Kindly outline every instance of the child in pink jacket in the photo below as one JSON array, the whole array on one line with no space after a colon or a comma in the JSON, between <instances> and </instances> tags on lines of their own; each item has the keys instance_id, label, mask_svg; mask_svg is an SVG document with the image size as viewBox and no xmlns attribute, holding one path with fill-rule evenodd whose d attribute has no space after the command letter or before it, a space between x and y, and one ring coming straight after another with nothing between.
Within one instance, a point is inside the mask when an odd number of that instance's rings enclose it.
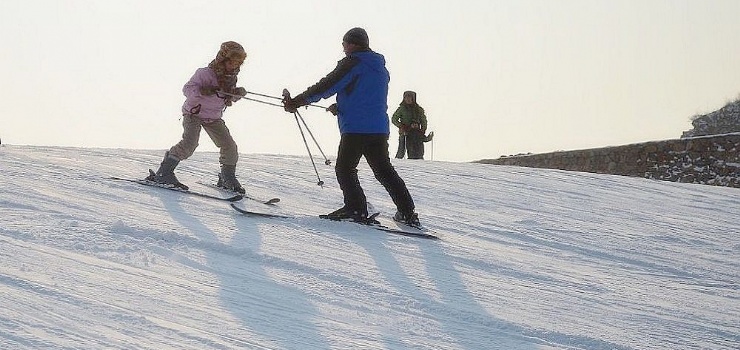
<instances>
[{"instance_id":1,"label":"child in pink jacket","mask_svg":"<svg viewBox=\"0 0 740 350\"><path fill-rule=\"evenodd\" d=\"M246 90L241 87L236 87L237 75L247 55L242 46L235 42L229 41L222 44L215 59L206 67L197 69L195 73L182 89L186 99L182 107L183 121L183 132L182 139L167 151L159 168L156 172L151 170L147 180L185 189L189 188L177 180L174 171L179 162L188 158L193 154L198 145L201 129L205 130L208 135L220 151L219 161L221 165L221 170L218 181L217 186L240 193L245 193L244 189L236 178L235 171L238 158L237 146L222 118L224 110L239 98L232 95L245 96Z\"/></svg>"}]
</instances>

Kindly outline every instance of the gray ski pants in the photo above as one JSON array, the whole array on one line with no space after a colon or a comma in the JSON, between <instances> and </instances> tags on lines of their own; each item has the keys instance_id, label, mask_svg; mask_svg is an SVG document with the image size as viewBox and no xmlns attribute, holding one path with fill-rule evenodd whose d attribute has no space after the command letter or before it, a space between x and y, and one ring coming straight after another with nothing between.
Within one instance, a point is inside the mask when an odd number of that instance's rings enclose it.
<instances>
[{"instance_id":1,"label":"gray ski pants","mask_svg":"<svg viewBox=\"0 0 740 350\"><path fill-rule=\"evenodd\" d=\"M182 161L190 157L194 152L198 146L201 128L203 128L220 151L219 163L223 165L236 165L238 158L238 151L237 146L227 127L222 119L206 122L196 116L190 115L183 115L183 133L182 138L177 144L170 148L169 154Z\"/></svg>"}]
</instances>

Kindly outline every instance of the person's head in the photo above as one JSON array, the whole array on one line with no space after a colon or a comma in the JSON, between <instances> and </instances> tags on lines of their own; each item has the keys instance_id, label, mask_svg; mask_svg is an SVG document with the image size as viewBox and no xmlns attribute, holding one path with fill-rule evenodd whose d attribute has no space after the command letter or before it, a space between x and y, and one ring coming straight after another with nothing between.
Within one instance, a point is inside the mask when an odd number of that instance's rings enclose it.
<instances>
[{"instance_id":1,"label":"person's head","mask_svg":"<svg viewBox=\"0 0 740 350\"><path fill-rule=\"evenodd\" d=\"M232 41L228 41L223 43L222 43L215 59L216 64L223 66L227 72L233 72L237 71L247 57L247 54L244 49L239 43Z\"/></svg>"},{"instance_id":2,"label":"person's head","mask_svg":"<svg viewBox=\"0 0 740 350\"><path fill-rule=\"evenodd\" d=\"M349 30L343 37L343 41L342 43L345 54L350 54L357 51L369 50L369 38L366 31L362 28L356 27Z\"/></svg>"},{"instance_id":3,"label":"person's head","mask_svg":"<svg viewBox=\"0 0 740 350\"><path fill-rule=\"evenodd\" d=\"M413 91L405 91L403 94L403 103L410 105L416 103L416 93Z\"/></svg>"}]
</instances>

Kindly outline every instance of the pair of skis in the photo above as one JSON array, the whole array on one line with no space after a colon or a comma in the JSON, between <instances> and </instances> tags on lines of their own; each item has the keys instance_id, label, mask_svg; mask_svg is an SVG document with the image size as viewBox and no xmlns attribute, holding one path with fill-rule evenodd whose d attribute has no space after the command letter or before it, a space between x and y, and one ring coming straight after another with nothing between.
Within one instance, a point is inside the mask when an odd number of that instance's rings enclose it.
<instances>
[{"instance_id":1,"label":"pair of skis","mask_svg":"<svg viewBox=\"0 0 740 350\"><path fill-rule=\"evenodd\" d=\"M227 197L223 197L158 183L147 180L115 177L110 177L111 180L124 181L157 188L174 191L182 194L222 201L230 202L233 209L244 215L248 216L270 218L293 219L297 218L297 216L270 213L248 210L238 207L233 203L246 199L252 200L268 206L273 206L281 200L278 198L262 199L243 194L235 193ZM438 237L425 231L425 230L404 225L399 223L397 228L387 226L375 220L379 213L375 213L367 222L352 222L352 223L364 226L392 234L429 239L439 239ZM209 187L213 187L222 191L228 191L215 185L199 182L199 184Z\"/></svg>"},{"instance_id":2,"label":"pair of skis","mask_svg":"<svg viewBox=\"0 0 740 350\"><path fill-rule=\"evenodd\" d=\"M341 220L335 220L319 216L322 219L336 221L347 222L368 227L388 233L412 237L431 239L435 240L440 238L439 237L430 233L423 229L404 225L405 224L398 223L398 228L390 227L379 222L376 219L380 213L375 213L370 216L366 222L345 221ZM242 214L247 216L271 218L290 219L295 219L299 217L281 214L266 213L259 211L254 211L241 208L232 203L231 202L231 207Z\"/></svg>"}]
</instances>

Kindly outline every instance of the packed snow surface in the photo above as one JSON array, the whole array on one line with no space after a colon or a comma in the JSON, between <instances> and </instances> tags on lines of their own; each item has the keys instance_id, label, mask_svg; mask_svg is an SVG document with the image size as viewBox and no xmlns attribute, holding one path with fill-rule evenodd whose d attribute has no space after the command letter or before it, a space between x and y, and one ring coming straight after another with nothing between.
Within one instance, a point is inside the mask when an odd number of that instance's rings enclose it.
<instances>
[{"instance_id":1,"label":"packed snow surface","mask_svg":"<svg viewBox=\"0 0 740 350\"><path fill-rule=\"evenodd\" d=\"M246 199L237 204L246 208L296 216L288 219L246 217L224 202L108 179L112 176L142 178L160 163L164 151L2 145L0 154L0 349L637 349L739 349L740 337L740 192L736 189L594 174L467 163L392 160L414 197L422 223L441 239L437 241L393 235L362 226L315 218L343 205L332 167L316 159L321 186L308 157L242 154L236 173L251 196L282 198L274 208ZM194 190L220 196L225 194L197 183L215 181L219 166L217 153L198 153L178 166L178 178ZM388 218L396 208L362 161L359 174L371 206Z\"/></svg>"}]
</instances>

